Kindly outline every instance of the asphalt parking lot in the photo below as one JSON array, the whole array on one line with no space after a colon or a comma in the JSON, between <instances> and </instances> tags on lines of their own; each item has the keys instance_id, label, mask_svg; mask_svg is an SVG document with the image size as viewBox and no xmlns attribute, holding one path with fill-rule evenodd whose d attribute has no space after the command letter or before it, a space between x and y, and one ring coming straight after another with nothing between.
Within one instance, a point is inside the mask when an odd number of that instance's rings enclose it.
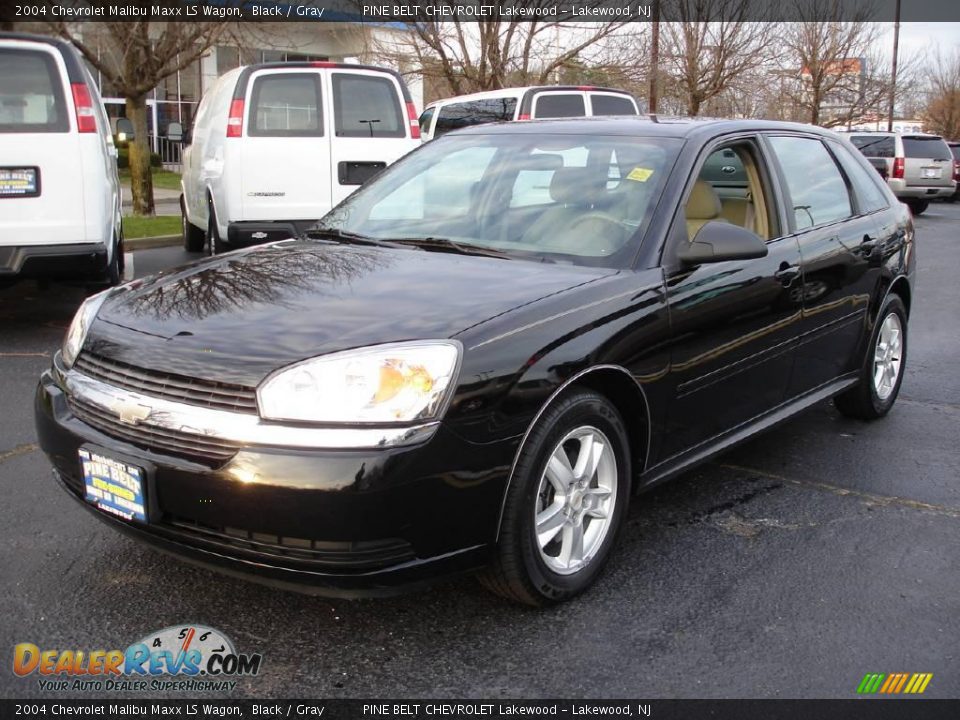
<instances>
[{"instance_id":1,"label":"asphalt parking lot","mask_svg":"<svg viewBox=\"0 0 960 720\"><path fill-rule=\"evenodd\" d=\"M0 572L0 654L25 641L47 648L122 648L153 630L192 621L217 628L233 639L239 651L264 654L261 675L242 680L228 697L638 697L852 697L865 672L933 672L926 697L960 697L960 282L960 205L935 204L917 221L919 272L910 327L907 372L898 404L888 418L872 425L846 420L825 404L738 449L634 501L619 550L601 581L591 592L559 608L537 611L517 607L484 592L472 578L455 579L416 594L379 600L334 601L265 588L188 566L129 540L96 521L56 486L35 441L31 404L36 378L50 360L83 293L77 288L23 284L0 290ZM132 272L139 276L192 258L177 248L135 252ZM39 689L36 679L15 677L8 657L0 663L0 696L56 697Z\"/></svg>"}]
</instances>

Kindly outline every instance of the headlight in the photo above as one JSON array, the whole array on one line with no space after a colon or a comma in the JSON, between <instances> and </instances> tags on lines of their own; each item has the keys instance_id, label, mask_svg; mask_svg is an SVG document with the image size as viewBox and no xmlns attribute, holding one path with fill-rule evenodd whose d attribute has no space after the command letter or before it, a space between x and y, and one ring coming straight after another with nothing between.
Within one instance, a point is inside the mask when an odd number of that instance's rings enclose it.
<instances>
[{"instance_id":1,"label":"headlight","mask_svg":"<svg viewBox=\"0 0 960 720\"><path fill-rule=\"evenodd\" d=\"M81 304L72 321L62 346L61 353L62 362L67 370L71 368L80 352L90 327L104 301L113 289L110 289L89 297Z\"/></svg>"},{"instance_id":2,"label":"headlight","mask_svg":"<svg viewBox=\"0 0 960 720\"><path fill-rule=\"evenodd\" d=\"M449 391L453 389L460 351L460 345L446 340L389 344L336 353L301 362L273 373L258 388L259 414L266 419L302 421L324 423L388 423L421 421L436 418L442 411Z\"/></svg>"}]
</instances>

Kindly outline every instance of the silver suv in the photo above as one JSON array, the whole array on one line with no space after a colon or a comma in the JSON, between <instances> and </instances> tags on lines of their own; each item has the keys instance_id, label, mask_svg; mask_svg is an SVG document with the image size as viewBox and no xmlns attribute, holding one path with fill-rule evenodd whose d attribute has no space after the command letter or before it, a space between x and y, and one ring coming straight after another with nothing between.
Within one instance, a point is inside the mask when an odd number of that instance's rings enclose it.
<instances>
[{"instance_id":1,"label":"silver suv","mask_svg":"<svg viewBox=\"0 0 960 720\"><path fill-rule=\"evenodd\" d=\"M920 133L866 132L852 132L845 136L877 167L881 159L886 165L886 180L898 199L909 206L914 215L919 215L927 209L930 200L951 197L957 188L953 176L953 156L946 142L940 136Z\"/></svg>"}]
</instances>

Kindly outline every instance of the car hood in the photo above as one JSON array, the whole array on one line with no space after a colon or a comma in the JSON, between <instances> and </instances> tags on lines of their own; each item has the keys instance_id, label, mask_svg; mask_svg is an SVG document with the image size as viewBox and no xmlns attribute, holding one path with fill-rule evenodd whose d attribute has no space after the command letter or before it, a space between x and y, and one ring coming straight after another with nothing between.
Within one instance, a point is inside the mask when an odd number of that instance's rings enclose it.
<instances>
[{"instance_id":1,"label":"car hood","mask_svg":"<svg viewBox=\"0 0 960 720\"><path fill-rule=\"evenodd\" d=\"M218 256L123 286L105 301L88 336L84 349L136 366L198 378L253 385L275 369L303 359L340 350L393 341L453 337L492 318L612 274L613 270L426 251L420 249L288 241Z\"/></svg>"}]
</instances>

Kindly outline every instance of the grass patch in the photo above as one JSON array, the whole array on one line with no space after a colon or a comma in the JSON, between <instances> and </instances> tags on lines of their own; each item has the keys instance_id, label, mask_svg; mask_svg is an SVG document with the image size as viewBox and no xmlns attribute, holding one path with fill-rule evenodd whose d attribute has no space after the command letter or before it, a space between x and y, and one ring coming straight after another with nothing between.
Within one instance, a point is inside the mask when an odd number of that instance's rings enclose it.
<instances>
[{"instance_id":1,"label":"grass patch","mask_svg":"<svg viewBox=\"0 0 960 720\"><path fill-rule=\"evenodd\" d=\"M180 186L181 175L177 173L160 169L153 169L153 182L154 188L158 188L172 190L181 190L181 184ZM129 169L120 169L118 170L120 182L129 186L131 177Z\"/></svg>"},{"instance_id":2,"label":"grass patch","mask_svg":"<svg viewBox=\"0 0 960 720\"><path fill-rule=\"evenodd\" d=\"M125 216L122 220L125 239L177 235L181 235L181 220L179 216Z\"/></svg>"}]
</instances>

